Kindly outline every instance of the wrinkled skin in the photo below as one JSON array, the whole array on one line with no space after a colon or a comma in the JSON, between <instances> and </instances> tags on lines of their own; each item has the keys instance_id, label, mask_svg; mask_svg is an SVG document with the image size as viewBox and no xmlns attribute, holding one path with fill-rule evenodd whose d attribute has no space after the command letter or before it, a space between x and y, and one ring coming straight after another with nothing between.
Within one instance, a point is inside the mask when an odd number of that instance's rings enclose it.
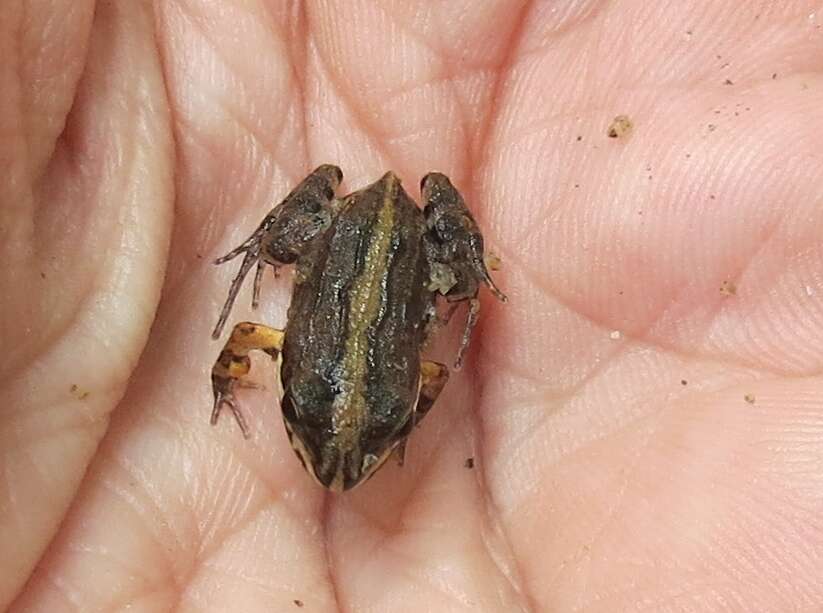
<instances>
[{"instance_id":1,"label":"wrinkled skin","mask_svg":"<svg viewBox=\"0 0 823 613\"><path fill-rule=\"evenodd\" d=\"M288 611L299 598L307 611L818 611L823 601L823 116L823 1L656 3L462 1L357 3L117 2L7 0L0 16L0 248L2 255L0 394L0 607L16 611L168 611ZM230 418L210 428L209 368L220 346L209 335L234 269L209 264L248 235L274 201L321 161L341 165L349 191L393 168L412 193L427 170L446 171L461 188L504 267L495 275L511 302L501 306L488 295L468 360L409 443L406 467L388 466L366 485L344 496L328 496L306 476L288 445L276 403L273 369L260 359L252 375L266 390L240 392L253 437L246 442ZM289 275L265 278L259 320L282 326L289 290ZM616 114L629 114L636 126L628 138L606 139L607 125ZM438 359L452 359L460 326L454 323L431 350ZM241 295L231 321L251 317L249 287Z\"/></svg>"}]
</instances>

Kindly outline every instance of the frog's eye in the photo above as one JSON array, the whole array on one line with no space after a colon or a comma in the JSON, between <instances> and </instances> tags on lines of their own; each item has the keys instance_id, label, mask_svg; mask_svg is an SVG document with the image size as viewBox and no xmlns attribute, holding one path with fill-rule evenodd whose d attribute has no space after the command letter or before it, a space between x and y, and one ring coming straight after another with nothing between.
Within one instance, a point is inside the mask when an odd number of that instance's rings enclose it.
<instances>
[{"instance_id":1,"label":"frog's eye","mask_svg":"<svg viewBox=\"0 0 823 613\"><path fill-rule=\"evenodd\" d=\"M327 426L330 420L329 408L334 398L334 394L328 383L315 373L304 373L300 376L295 377L287 387L281 402L281 408L284 418L293 421L299 421L305 426L319 429Z\"/></svg>"}]
</instances>

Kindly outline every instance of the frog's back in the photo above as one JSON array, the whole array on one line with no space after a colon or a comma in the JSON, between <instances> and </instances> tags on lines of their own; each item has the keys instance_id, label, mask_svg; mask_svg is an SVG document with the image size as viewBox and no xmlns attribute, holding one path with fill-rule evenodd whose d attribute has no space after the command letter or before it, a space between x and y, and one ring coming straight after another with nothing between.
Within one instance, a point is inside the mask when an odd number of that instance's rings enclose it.
<instances>
[{"instance_id":1,"label":"frog's back","mask_svg":"<svg viewBox=\"0 0 823 613\"><path fill-rule=\"evenodd\" d=\"M425 316L433 298L427 287L429 273L421 239L425 228L422 212L405 192L394 174L389 172L377 182L347 197L334 223L300 263L291 302L283 352L284 409L300 413L296 420L307 428L301 438L326 438L316 443L337 446L339 453L367 452L371 443L380 448L405 425L416 401Z\"/></svg>"}]
</instances>

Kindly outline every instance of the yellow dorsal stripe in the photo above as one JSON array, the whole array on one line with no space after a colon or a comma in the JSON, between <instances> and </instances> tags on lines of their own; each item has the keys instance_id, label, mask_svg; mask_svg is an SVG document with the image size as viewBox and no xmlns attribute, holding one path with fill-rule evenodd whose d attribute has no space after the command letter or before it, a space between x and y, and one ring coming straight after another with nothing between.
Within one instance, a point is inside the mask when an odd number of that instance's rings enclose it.
<instances>
[{"instance_id":1,"label":"yellow dorsal stripe","mask_svg":"<svg viewBox=\"0 0 823 613\"><path fill-rule=\"evenodd\" d=\"M381 298L379 286L387 265L395 216L394 201L399 184L397 178L392 175L386 178L383 201L373 228L362 272L353 282L349 298L350 306L344 356L342 362L344 381L348 382L349 389L344 389L338 398L332 418L333 427L339 433L343 430L354 431L357 424L362 423L366 409L364 392L367 369L366 361L369 349L367 332L370 324L378 314Z\"/></svg>"}]
</instances>

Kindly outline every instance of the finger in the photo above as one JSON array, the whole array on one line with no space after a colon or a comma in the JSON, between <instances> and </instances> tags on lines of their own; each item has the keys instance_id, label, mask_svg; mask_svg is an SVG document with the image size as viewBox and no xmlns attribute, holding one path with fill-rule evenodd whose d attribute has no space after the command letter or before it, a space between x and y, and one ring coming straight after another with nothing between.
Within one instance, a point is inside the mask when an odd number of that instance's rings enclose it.
<instances>
[{"instance_id":1,"label":"finger","mask_svg":"<svg viewBox=\"0 0 823 613\"><path fill-rule=\"evenodd\" d=\"M157 54L153 48L152 21L147 3L80 3L66 1L52 4L39 15L18 2L4 4L0 40L19 43L22 35L30 49L12 67L23 75L17 85L18 118L52 108L53 118L41 125L21 118L23 129L12 148L2 145L5 156L21 152L24 159L13 171L19 194L3 193L1 210L19 222L12 247L27 255L1 267L3 353L0 357L0 446L4 451L0 466L0 550L10 563L0 575L0 610L14 597L56 531L105 429L108 415L118 401L147 336L162 281L169 233L172 198L170 132ZM71 51L69 64L87 58L76 93L70 80L55 87L56 101L26 103L26 81L36 81L38 71L61 70L56 56L45 66L55 39ZM15 75L4 71L0 78L14 86ZM90 34L84 24L94 13ZM32 92L46 85L40 82L29 87Z\"/></svg>"},{"instance_id":2,"label":"finger","mask_svg":"<svg viewBox=\"0 0 823 613\"><path fill-rule=\"evenodd\" d=\"M44 605L78 593L76 608L86 610L117 607L136 600L161 609L184 601L183 608L223 610L263 608L273 611L297 598L330 600L322 554L313 522L323 496L300 492L293 503L271 505L272 497L309 480L289 446L280 418L265 394L246 393L242 399L253 440L245 441L233 427L210 428L207 366L216 348L208 335L215 318L208 304L208 291L219 286L220 303L239 262L217 269L194 257L225 228L247 237L247 228L237 220L242 208L259 207L249 218L256 221L273 200L268 190L287 186L278 162L265 147L279 142L278 131L295 129L301 122L283 121L290 111L271 97L294 95L296 89L277 75L276 64L287 61L282 41L271 41L273 31L293 32L291 21L276 24L265 7L244 3L157 2L156 37L164 62L165 87L172 97L177 143L175 238L163 299L152 336L101 449L88 471L81 493L18 604L21 610L54 610ZM225 585L227 567L240 561L238 577L254 577L253 595L242 594L241 584L214 592L209 585ZM296 174L306 166L294 152L299 134L282 137ZM251 545L270 562L262 565L241 552ZM272 365L263 358L260 378L272 377ZM124 44L135 46L134 38L115 27ZM108 3L124 11L135 3ZM228 442L219 442L225 428ZM286 78L295 69L287 65Z\"/></svg>"}]
</instances>

